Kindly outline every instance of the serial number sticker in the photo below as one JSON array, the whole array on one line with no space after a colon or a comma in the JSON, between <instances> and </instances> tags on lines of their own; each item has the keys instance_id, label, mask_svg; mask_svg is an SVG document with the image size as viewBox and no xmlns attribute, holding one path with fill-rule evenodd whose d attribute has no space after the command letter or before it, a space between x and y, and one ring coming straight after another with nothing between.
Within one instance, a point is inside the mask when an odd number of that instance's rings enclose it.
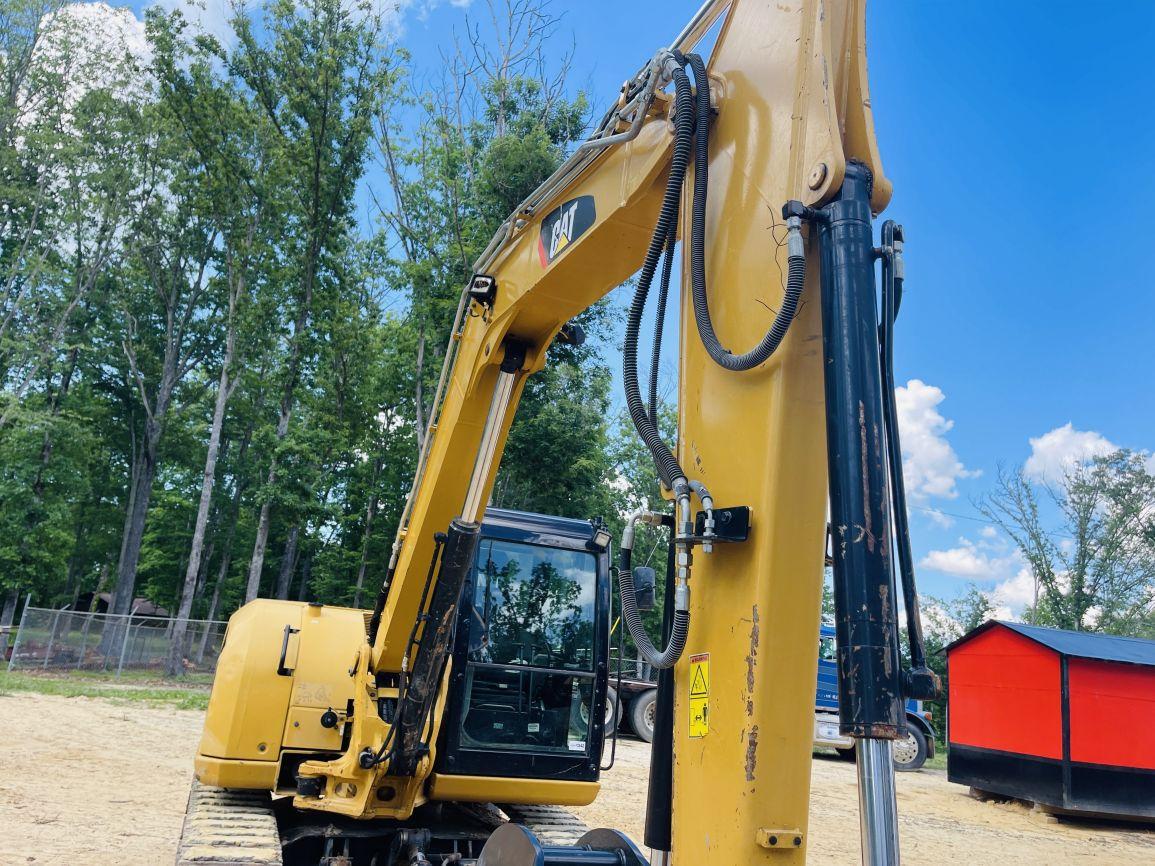
<instances>
[{"instance_id":1,"label":"serial number sticker","mask_svg":"<svg viewBox=\"0 0 1155 866\"><path fill-rule=\"evenodd\" d=\"M527 733L538 733L540 730L540 723L527 723Z\"/></svg>"},{"instance_id":2,"label":"serial number sticker","mask_svg":"<svg viewBox=\"0 0 1155 866\"><path fill-rule=\"evenodd\" d=\"M690 659L688 704L689 706L689 738L702 738L709 733L709 707L710 661L708 653L692 655Z\"/></svg>"}]
</instances>

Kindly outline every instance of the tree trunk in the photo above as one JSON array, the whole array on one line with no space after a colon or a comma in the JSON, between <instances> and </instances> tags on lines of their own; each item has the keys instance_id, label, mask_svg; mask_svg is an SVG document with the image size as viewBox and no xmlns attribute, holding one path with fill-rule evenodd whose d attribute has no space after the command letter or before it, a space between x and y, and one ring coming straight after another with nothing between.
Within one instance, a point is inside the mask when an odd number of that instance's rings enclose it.
<instances>
[{"instance_id":1,"label":"tree trunk","mask_svg":"<svg viewBox=\"0 0 1155 866\"><path fill-rule=\"evenodd\" d=\"M222 558L221 568L214 586L206 619L205 627L202 632L195 658L196 665L202 666L209 636L213 628L212 624L216 617L220 599L220 593L223 582L227 575L230 558L227 550Z\"/></svg>"},{"instance_id":2,"label":"tree trunk","mask_svg":"<svg viewBox=\"0 0 1155 866\"><path fill-rule=\"evenodd\" d=\"M371 536L372 526L379 502L375 491L383 461L379 457L374 461L371 485L373 492L371 492L369 504L367 508L365 526L363 531L361 551L354 596L353 607L357 608L361 606L361 599L367 567L368 553Z\"/></svg>"},{"instance_id":3,"label":"tree trunk","mask_svg":"<svg viewBox=\"0 0 1155 866\"><path fill-rule=\"evenodd\" d=\"M423 386L425 337L423 332L418 339L415 370L415 425L417 444L417 453L419 461L424 450L426 433L426 423L424 407L424 399Z\"/></svg>"},{"instance_id":4,"label":"tree trunk","mask_svg":"<svg viewBox=\"0 0 1155 866\"><path fill-rule=\"evenodd\" d=\"M5 598L3 608L0 614L0 664L6 660L9 637L9 632L15 620L15 614L19 600L19 590L10 590Z\"/></svg>"},{"instance_id":5,"label":"tree trunk","mask_svg":"<svg viewBox=\"0 0 1155 866\"><path fill-rule=\"evenodd\" d=\"M296 562L299 530L299 525L294 525L289 532L280 566L276 589L276 598L281 599L288 598Z\"/></svg>"},{"instance_id":6,"label":"tree trunk","mask_svg":"<svg viewBox=\"0 0 1155 866\"><path fill-rule=\"evenodd\" d=\"M157 468L157 452L160 439L159 430L153 430L155 423L150 420L140 457L140 466L134 474L117 572L117 581L110 612L123 615L131 613L134 596L136 574L142 545L146 518Z\"/></svg>"},{"instance_id":7,"label":"tree trunk","mask_svg":"<svg viewBox=\"0 0 1155 866\"><path fill-rule=\"evenodd\" d=\"M308 592L313 562L313 558L311 554L306 557L302 570L301 579L299 583L297 601L306 601L308 597Z\"/></svg>"},{"instance_id":8,"label":"tree trunk","mask_svg":"<svg viewBox=\"0 0 1155 866\"><path fill-rule=\"evenodd\" d=\"M302 348L301 343L310 318L313 289L320 247L314 237L306 254L301 298L293 324L287 374L281 401L276 434L276 446L280 446L287 436L300 370ZM250 563L245 599L246 603L256 598L260 588L261 575L267 545L271 512L271 503L267 496L261 507L252 557ZM266 484L270 489L277 481L277 460L275 450L268 471Z\"/></svg>"},{"instance_id":9,"label":"tree trunk","mask_svg":"<svg viewBox=\"0 0 1155 866\"><path fill-rule=\"evenodd\" d=\"M368 554L373 519L377 508L377 501L375 496L371 501L367 511L365 528L363 533L361 553L357 576L353 605L356 609L361 606L361 600L367 568Z\"/></svg>"},{"instance_id":10,"label":"tree trunk","mask_svg":"<svg viewBox=\"0 0 1155 866\"><path fill-rule=\"evenodd\" d=\"M233 384L230 380L230 369L235 349L235 334L230 326L215 403L206 458L202 475L202 485L190 552L180 601L166 665L166 676L176 676L184 672L182 662L188 618L191 612L200 571L205 537L215 480L216 465L220 449L221 434L228 401L233 389Z\"/></svg>"},{"instance_id":11,"label":"tree trunk","mask_svg":"<svg viewBox=\"0 0 1155 866\"><path fill-rule=\"evenodd\" d=\"M261 506L255 542L249 569L245 599L246 603L256 598L259 592L264 559L267 547L271 513L271 502L267 497ZM287 434L291 412L292 391L287 389L281 407L276 434L276 441L279 446ZM277 461L274 453L266 479L266 485L269 489L277 482Z\"/></svg>"}]
</instances>

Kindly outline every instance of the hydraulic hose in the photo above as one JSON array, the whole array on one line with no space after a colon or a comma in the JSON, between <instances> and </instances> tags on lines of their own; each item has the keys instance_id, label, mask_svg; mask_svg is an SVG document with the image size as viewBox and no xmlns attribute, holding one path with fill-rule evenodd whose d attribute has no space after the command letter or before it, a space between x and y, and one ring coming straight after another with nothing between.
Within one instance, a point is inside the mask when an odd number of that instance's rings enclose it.
<instances>
[{"instance_id":1,"label":"hydraulic hose","mask_svg":"<svg viewBox=\"0 0 1155 866\"><path fill-rule=\"evenodd\" d=\"M646 302L656 269L671 235L675 233L681 194L691 149L694 119L693 100L689 79L684 70L676 68L673 75L675 86L675 142L666 189L656 226L640 272L636 291L628 314L623 349L623 382L629 414L636 429L653 456L661 480L678 495L685 495L688 489L684 473L673 453L663 441L642 397L638 376L637 363L639 330Z\"/></svg>"},{"instance_id":2,"label":"hydraulic hose","mask_svg":"<svg viewBox=\"0 0 1155 866\"><path fill-rule=\"evenodd\" d=\"M676 601L668 645L662 650L658 651L650 639L638 610L632 571L632 547L633 523L641 515L632 515L628 522L619 554L619 567L618 582L622 608L622 617L641 656L655 668L661 670L671 668L682 655L687 641L690 619L689 611Z\"/></svg>"},{"instance_id":3,"label":"hydraulic hose","mask_svg":"<svg viewBox=\"0 0 1155 866\"><path fill-rule=\"evenodd\" d=\"M658 419L658 388L661 348L671 275L676 242L676 228L678 215L676 211L667 240L659 285L649 381L649 414L654 425L660 431L660 425Z\"/></svg>"},{"instance_id":4,"label":"hydraulic hose","mask_svg":"<svg viewBox=\"0 0 1155 866\"><path fill-rule=\"evenodd\" d=\"M805 282L805 256L799 227L791 227L789 240L787 285L781 306L771 326L760 342L747 353L736 355L723 347L716 334L709 311L704 262L706 201L708 186L708 141L711 116L710 89L705 63L699 55L691 54L685 56L693 71L696 88L696 129L694 182L690 246L692 295L695 322L702 342L711 359L724 368L733 371L747 371L764 363L775 351L785 336L797 312L799 301Z\"/></svg>"},{"instance_id":5,"label":"hydraulic hose","mask_svg":"<svg viewBox=\"0 0 1155 866\"><path fill-rule=\"evenodd\" d=\"M882 249L890 251L882 256L881 322L879 329L879 355L889 475L892 503L893 535L897 551L898 566L907 620L907 631L912 670L926 669L924 639L918 602L909 532L906 492L902 466L902 453L896 406L893 354L895 320L902 288L902 235L900 227L888 220L882 226Z\"/></svg>"}]
</instances>

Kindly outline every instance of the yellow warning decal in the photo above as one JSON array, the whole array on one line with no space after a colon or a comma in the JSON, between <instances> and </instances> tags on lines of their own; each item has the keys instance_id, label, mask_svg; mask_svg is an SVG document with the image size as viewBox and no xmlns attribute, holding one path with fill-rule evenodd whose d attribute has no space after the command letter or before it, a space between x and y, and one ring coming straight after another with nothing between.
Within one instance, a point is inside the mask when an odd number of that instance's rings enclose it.
<instances>
[{"instance_id":1,"label":"yellow warning decal","mask_svg":"<svg viewBox=\"0 0 1155 866\"><path fill-rule=\"evenodd\" d=\"M709 733L709 708L710 664L709 653L703 653L690 656L689 694L688 698L689 708L689 738L700 738Z\"/></svg>"}]
</instances>

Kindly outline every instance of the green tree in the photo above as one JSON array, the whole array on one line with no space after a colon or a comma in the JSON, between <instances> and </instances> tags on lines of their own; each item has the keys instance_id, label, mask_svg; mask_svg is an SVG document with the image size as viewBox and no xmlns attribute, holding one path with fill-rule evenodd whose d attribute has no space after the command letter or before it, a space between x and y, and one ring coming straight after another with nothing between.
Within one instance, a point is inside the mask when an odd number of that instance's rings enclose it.
<instances>
[{"instance_id":1,"label":"green tree","mask_svg":"<svg viewBox=\"0 0 1155 866\"><path fill-rule=\"evenodd\" d=\"M1155 480L1143 455L1124 450L1070 468L1057 485L1038 485L1021 469L1000 473L996 488L979 502L979 509L1011 538L1030 569L1035 582L1036 598L1026 614L1031 623L1069 629L1130 634L1150 623L1155 608ZM1053 528L1045 518L1045 505L1050 505L1058 516Z\"/></svg>"},{"instance_id":2,"label":"green tree","mask_svg":"<svg viewBox=\"0 0 1155 866\"><path fill-rule=\"evenodd\" d=\"M393 86L394 74L384 50L384 21L368 4L349 5L338 0L268 0L261 8L260 27L248 9L240 8L233 22L238 38L236 50L222 57L232 76L253 94L275 132L284 195L278 203L283 233L282 265L287 293L285 308L288 319L280 372L281 390L245 596L250 599L258 594L270 527L271 509L279 478L280 449L286 441L303 374L313 350L310 326L318 293L332 289L332 269L351 227L354 191L364 169L372 118Z\"/></svg>"},{"instance_id":3,"label":"green tree","mask_svg":"<svg viewBox=\"0 0 1155 866\"><path fill-rule=\"evenodd\" d=\"M942 691L938 699L930 703L934 716L939 722L939 732L945 736L944 724L947 717L948 697L948 669L945 648L955 641L992 618L995 612L995 608L988 594L972 582L960 596L950 600L927 597L923 598L922 613L927 661L928 665L939 677L942 684Z\"/></svg>"}]
</instances>

